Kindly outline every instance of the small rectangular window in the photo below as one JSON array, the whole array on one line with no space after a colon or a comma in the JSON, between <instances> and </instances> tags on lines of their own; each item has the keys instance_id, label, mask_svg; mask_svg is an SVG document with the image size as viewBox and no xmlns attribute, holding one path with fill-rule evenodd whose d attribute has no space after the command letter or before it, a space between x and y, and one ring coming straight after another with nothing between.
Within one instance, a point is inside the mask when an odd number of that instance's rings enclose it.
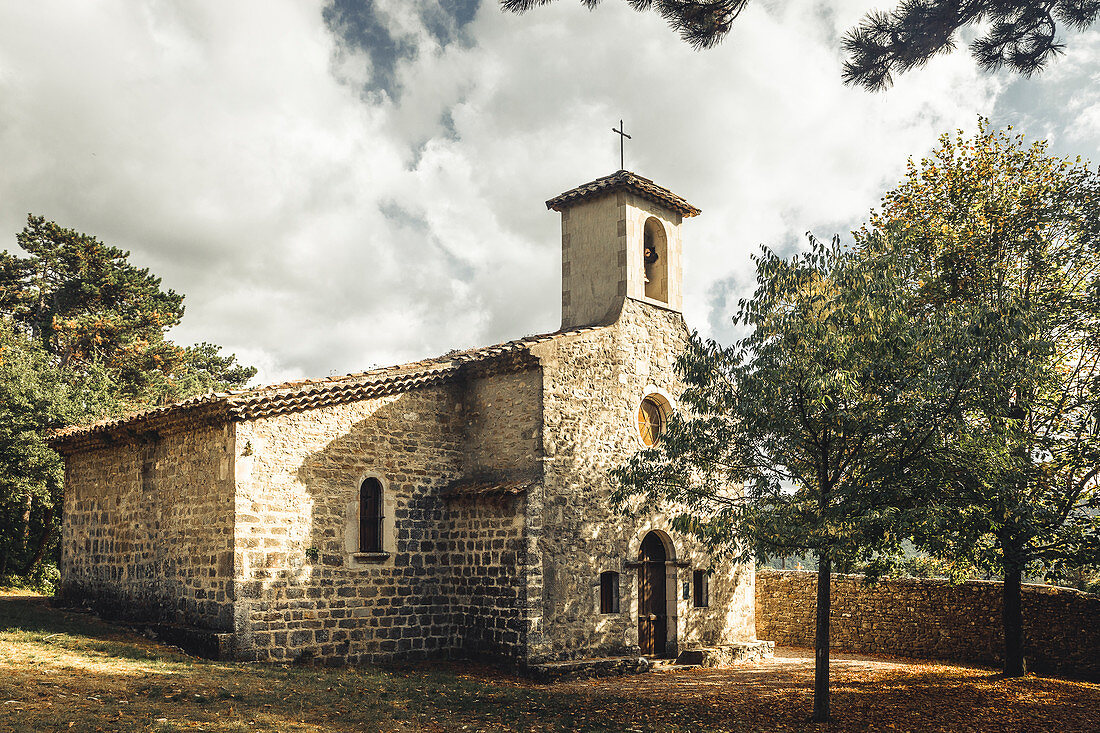
<instances>
[{"instance_id":1,"label":"small rectangular window","mask_svg":"<svg viewBox=\"0 0 1100 733\"><path fill-rule=\"evenodd\" d=\"M619 573L612 571L607 571L600 574L600 613L605 614L620 613L619 594Z\"/></svg>"},{"instance_id":2,"label":"small rectangular window","mask_svg":"<svg viewBox=\"0 0 1100 733\"><path fill-rule=\"evenodd\" d=\"M695 570L693 574L694 598L694 607L709 607L709 573L703 570Z\"/></svg>"}]
</instances>

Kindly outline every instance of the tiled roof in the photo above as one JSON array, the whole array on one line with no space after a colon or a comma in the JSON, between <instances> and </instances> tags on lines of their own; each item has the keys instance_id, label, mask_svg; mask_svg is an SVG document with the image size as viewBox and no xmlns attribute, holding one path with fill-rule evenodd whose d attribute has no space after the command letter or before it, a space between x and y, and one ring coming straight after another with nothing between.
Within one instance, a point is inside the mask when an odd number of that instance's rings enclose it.
<instances>
[{"instance_id":1,"label":"tiled roof","mask_svg":"<svg viewBox=\"0 0 1100 733\"><path fill-rule=\"evenodd\" d=\"M153 408L119 418L105 420L85 426L74 426L55 432L48 442L56 449L71 452L85 446L172 427L181 422L192 423L198 420L214 423L254 419L398 393L446 382L463 373L487 374L520 371L536 366L537 361L528 349L535 344L592 330L599 326L587 326L579 328L531 336L491 346L463 351L454 351L436 358L359 373L314 380L300 380L264 387L203 395L166 406Z\"/></svg>"},{"instance_id":2,"label":"tiled roof","mask_svg":"<svg viewBox=\"0 0 1100 733\"><path fill-rule=\"evenodd\" d=\"M604 195L621 190L628 190L646 199L668 207L686 217L694 217L702 212L690 204L686 200L648 179L626 170L621 170L611 175L600 178L554 197L546 202L547 208L558 211L586 199Z\"/></svg>"}]
</instances>

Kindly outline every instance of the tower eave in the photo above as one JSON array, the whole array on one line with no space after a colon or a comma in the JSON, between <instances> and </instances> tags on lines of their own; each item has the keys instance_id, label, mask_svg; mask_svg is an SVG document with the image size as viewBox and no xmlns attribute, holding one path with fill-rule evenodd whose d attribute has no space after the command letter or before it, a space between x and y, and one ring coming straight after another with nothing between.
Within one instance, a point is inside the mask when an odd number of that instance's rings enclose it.
<instances>
[{"instance_id":1,"label":"tower eave","mask_svg":"<svg viewBox=\"0 0 1100 733\"><path fill-rule=\"evenodd\" d=\"M699 215L701 211L676 194L646 178L627 170L620 170L613 174L599 178L558 195L546 201L547 209L560 212L580 202L623 190L632 192L645 199L666 207L685 217L691 217Z\"/></svg>"}]
</instances>

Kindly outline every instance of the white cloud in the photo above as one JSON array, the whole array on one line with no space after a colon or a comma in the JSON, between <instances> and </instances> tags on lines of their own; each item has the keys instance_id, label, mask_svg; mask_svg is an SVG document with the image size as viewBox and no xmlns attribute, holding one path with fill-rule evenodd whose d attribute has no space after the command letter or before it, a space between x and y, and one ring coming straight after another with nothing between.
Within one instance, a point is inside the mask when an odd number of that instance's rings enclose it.
<instances>
[{"instance_id":1,"label":"white cloud","mask_svg":"<svg viewBox=\"0 0 1100 733\"><path fill-rule=\"evenodd\" d=\"M437 0L379 2L377 18L404 51L392 59L395 88L363 90L377 74L370 55L334 36L313 4L271 0L262 3L9 5L0 10L0 230L13 236L31 210L125 248L187 298L188 312L176 338L215 341L261 367L266 380L350 371L552 329L558 325L559 249L557 215L544 210L543 200L618 167L618 140L609 130L622 117L628 130L627 165L703 207L703 216L686 222L687 316L694 325L722 337L732 305L752 280L748 255L760 242L786 247L811 228L825 237L857 223L901 173L907 156L926 153L941 130L973 126L975 116L993 108L1005 81L979 74L965 53L939 59L881 96L842 87L837 38L867 10L863 2L753 3L721 47L697 54L680 42L654 13L635 13L619 2L605 2L593 13L568 0L516 17L487 2L451 44L423 23L445 17Z\"/></svg>"}]
</instances>

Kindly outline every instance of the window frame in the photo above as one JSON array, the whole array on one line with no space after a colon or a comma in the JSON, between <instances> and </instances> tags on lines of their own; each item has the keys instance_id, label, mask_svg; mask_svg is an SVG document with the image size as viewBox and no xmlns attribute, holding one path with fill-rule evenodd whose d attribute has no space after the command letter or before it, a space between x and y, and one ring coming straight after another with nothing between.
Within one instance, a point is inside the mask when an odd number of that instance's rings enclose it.
<instances>
[{"instance_id":1,"label":"window frame","mask_svg":"<svg viewBox=\"0 0 1100 733\"><path fill-rule=\"evenodd\" d=\"M372 476L366 476L359 482L358 499L358 535L356 543L357 553L367 555L384 553L385 517L385 486L379 477ZM373 514L368 513L368 498L366 494L368 485L373 489L375 509ZM373 533L373 541L369 547L366 542L367 535Z\"/></svg>"},{"instance_id":2,"label":"window frame","mask_svg":"<svg viewBox=\"0 0 1100 733\"><path fill-rule=\"evenodd\" d=\"M603 615L621 613L620 590L620 573L612 570L600 572L599 579L599 613Z\"/></svg>"},{"instance_id":3,"label":"window frame","mask_svg":"<svg viewBox=\"0 0 1100 733\"><path fill-rule=\"evenodd\" d=\"M693 591L692 596L693 608L709 608L709 585L710 573L703 569L695 569L693 572L692 587Z\"/></svg>"},{"instance_id":4,"label":"window frame","mask_svg":"<svg viewBox=\"0 0 1100 733\"><path fill-rule=\"evenodd\" d=\"M653 448L659 443L667 427L668 421L675 410L675 403L670 395L666 391L650 385L646 387L632 414L632 430L638 445L644 449ZM652 443L647 443L643 434L641 417L643 409L647 402L655 407L660 419L656 435Z\"/></svg>"}]
</instances>

